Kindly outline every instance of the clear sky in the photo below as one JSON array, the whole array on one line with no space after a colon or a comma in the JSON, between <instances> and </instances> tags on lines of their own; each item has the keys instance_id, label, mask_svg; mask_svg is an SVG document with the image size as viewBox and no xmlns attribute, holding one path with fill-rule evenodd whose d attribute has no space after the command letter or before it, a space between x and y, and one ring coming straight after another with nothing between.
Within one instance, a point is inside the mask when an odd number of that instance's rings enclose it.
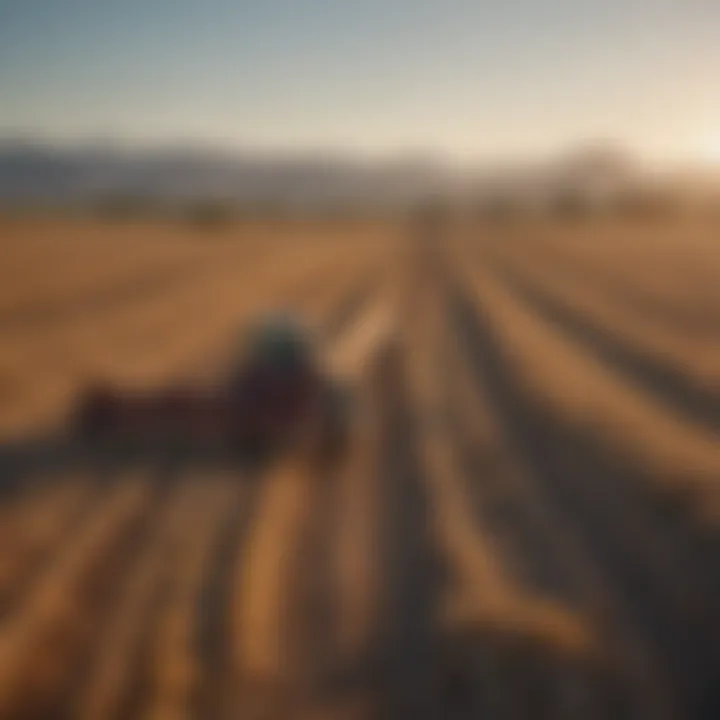
<instances>
[{"instance_id":1,"label":"clear sky","mask_svg":"<svg viewBox=\"0 0 720 720\"><path fill-rule=\"evenodd\" d=\"M410 149L432 149L464 157L542 154L588 139L617 139L657 158L720 151L720 0L251 0L0 0L0 135L22 134L61 139L118 138L133 142L189 140L230 147L335 148L374 153Z\"/></svg>"}]
</instances>

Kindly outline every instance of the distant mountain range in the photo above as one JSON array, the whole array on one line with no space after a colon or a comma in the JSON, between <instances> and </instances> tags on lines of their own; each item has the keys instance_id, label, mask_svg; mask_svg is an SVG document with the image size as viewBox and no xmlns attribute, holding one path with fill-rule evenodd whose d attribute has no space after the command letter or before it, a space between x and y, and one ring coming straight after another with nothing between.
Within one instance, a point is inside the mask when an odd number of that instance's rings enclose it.
<instances>
[{"instance_id":1,"label":"distant mountain range","mask_svg":"<svg viewBox=\"0 0 720 720\"><path fill-rule=\"evenodd\" d=\"M527 193L543 188L594 183L617 186L637 181L640 174L628 155L614 148L584 149L547 162L458 168L451 164L416 156L384 161L361 161L339 156L237 153L181 148L121 149L99 145L60 146L22 141L0 141L0 204L91 203L110 198L138 199L170 203L203 200L244 203L282 203L292 205L343 204L403 204L430 196L451 199L470 199L500 190Z\"/></svg>"},{"instance_id":2,"label":"distant mountain range","mask_svg":"<svg viewBox=\"0 0 720 720\"><path fill-rule=\"evenodd\" d=\"M0 202L29 202L77 203L112 197L177 202L201 199L240 202L282 202L293 204L388 201L399 202L410 200L424 194L456 194L464 187L462 174L421 159L405 159L383 163L363 162L340 157L234 154L209 151L177 149L117 150L93 147L62 148L13 142L0 142Z\"/></svg>"}]
</instances>

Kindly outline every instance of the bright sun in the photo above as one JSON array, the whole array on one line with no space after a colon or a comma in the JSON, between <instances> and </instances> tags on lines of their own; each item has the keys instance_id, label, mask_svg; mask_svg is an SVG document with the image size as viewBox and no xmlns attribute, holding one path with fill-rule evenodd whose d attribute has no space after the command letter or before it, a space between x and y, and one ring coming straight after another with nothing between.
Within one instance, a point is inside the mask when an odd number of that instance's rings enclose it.
<instances>
[{"instance_id":1,"label":"bright sun","mask_svg":"<svg viewBox=\"0 0 720 720\"><path fill-rule=\"evenodd\" d=\"M720 138L709 141L706 145L704 153L707 159L714 163L720 163Z\"/></svg>"}]
</instances>

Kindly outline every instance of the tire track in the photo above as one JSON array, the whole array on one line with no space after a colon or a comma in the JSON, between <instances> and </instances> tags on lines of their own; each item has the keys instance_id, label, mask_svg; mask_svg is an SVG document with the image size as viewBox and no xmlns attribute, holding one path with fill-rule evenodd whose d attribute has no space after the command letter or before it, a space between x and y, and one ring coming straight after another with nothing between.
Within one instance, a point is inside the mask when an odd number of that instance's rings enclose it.
<instances>
[{"instance_id":1,"label":"tire track","mask_svg":"<svg viewBox=\"0 0 720 720\"><path fill-rule=\"evenodd\" d=\"M331 491L334 474L326 477L325 470L309 466L294 457L281 458L264 480L260 489L244 552L238 560L239 567L236 573L234 624L234 663L236 675L240 680L234 710L252 717L263 707L269 712L287 712L288 702L308 708L317 701L317 688L328 672L332 623L325 616L331 584L331 547L328 541L337 496ZM377 318L364 322L358 321L334 340L328 354L333 372L356 380L363 371L369 348L366 343L376 343L377 337L367 332L380 322ZM360 319L377 314L361 311ZM326 307L330 318L335 305Z\"/></svg>"},{"instance_id":2,"label":"tire track","mask_svg":"<svg viewBox=\"0 0 720 720\"><path fill-rule=\"evenodd\" d=\"M23 596L32 591L32 587L53 561L53 552L59 543L66 539L100 504L100 493L96 492L88 478L70 476L61 479L51 487L41 486L29 488L7 507L0 532L0 622L17 609Z\"/></svg>"},{"instance_id":3,"label":"tire track","mask_svg":"<svg viewBox=\"0 0 720 720\"><path fill-rule=\"evenodd\" d=\"M703 599L707 584L693 570L689 588L682 587L688 582L687 571L693 566L692 557L682 554L667 535L665 527L653 524L647 504L635 501L628 490L641 482L615 463L581 430L564 426L526 397L510 374L512 365L504 356L500 342L488 321L468 308L463 311L470 351L477 365L484 369L486 380L499 413L545 492L549 493L553 503L583 542L594 562L612 580L607 585L619 589L628 620L639 633L638 640L652 659L656 677L664 677L663 685L675 693L677 703L687 711L697 713L705 702L711 702L708 675L714 673L715 661L707 639L709 612ZM685 583L678 587L677 577L685 577Z\"/></svg>"},{"instance_id":4,"label":"tire track","mask_svg":"<svg viewBox=\"0 0 720 720\"><path fill-rule=\"evenodd\" d=\"M388 512L383 481L387 473L383 469L383 463L388 454L385 439L389 430L389 418L386 397L389 389L388 366L390 348L386 345L380 349L369 364L367 372L359 382L357 397L353 400L354 436L348 455L336 478L336 511L331 530L330 593L333 599L333 611L329 618L332 624L331 670L327 683L328 704L336 708L339 717L368 718L377 716L380 698L378 685L381 672L383 578L390 576L382 540L383 532L387 533Z\"/></svg>"},{"instance_id":5,"label":"tire track","mask_svg":"<svg viewBox=\"0 0 720 720\"><path fill-rule=\"evenodd\" d=\"M715 307L685 307L674 298L669 300L634 285L627 280L617 276L600 266L591 267L588 263L557 246L554 241L544 241L540 248L532 247L534 252L540 249L545 259L550 259L555 266L562 268L606 296L618 299L637 316L659 326L670 326L676 330L692 333L698 337L716 338L720 314Z\"/></svg>"},{"instance_id":6,"label":"tire track","mask_svg":"<svg viewBox=\"0 0 720 720\"><path fill-rule=\"evenodd\" d=\"M431 531L432 526L430 500L422 470L419 465L408 389L405 384L401 346L395 345L385 358L384 377L386 416L383 426L383 463L380 469L380 481L385 489L385 505L381 541L385 556L381 583L384 588L384 599L381 610L379 676L380 718L412 717L420 719L441 717L435 686L435 659L438 648L436 621L439 616L445 570Z\"/></svg>"},{"instance_id":7,"label":"tire track","mask_svg":"<svg viewBox=\"0 0 720 720\"><path fill-rule=\"evenodd\" d=\"M717 478L720 474L720 461L713 435L709 430L683 422L680 418L666 412L662 405L636 387L626 378L600 362L585 346L560 332L552 323L547 322L481 266L476 266L475 280L468 282L481 295L496 321L497 330L508 342L507 358L520 368L520 377L534 395L545 399L569 424L583 425L597 442L602 442L617 460L633 468L635 472L648 475L653 482L641 484L634 490L645 491L648 507L663 505L667 523L676 514L675 524L683 514L693 522L710 526L716 522Z\"/></svg>"},{"instance_id":8,"label":"tire track","mask_svg":"<svg viewBox=\"0 0 720 720\"><path fill-rule=\"evenodd\" d=\"M117 599L108 610L103 629L71 704L70 716L83 720L118 720L132 715L140 704L139 696L142 688L143 654L147 638L151 637L160 606L163 585L179 534L186 529L188 506L187 487L180 487L171 492L165 492L158 496L147 526L138 535L135 554L119 587Z\"/></svg>"},{"instance_id":9,"label":"tire track","mask_svg":"<svg viewBox=\"0 0 720 720\"><path fill-rule=\"evenodd\" d=\"M413 385L407 372L414 368L413 353L419 350L417 341L424 331L423 309L429 309L430 297L424 292L432 263L424 245L416 248L411 244L405 250L405 262L399 273L396 292L398 335L388 347L378 368L378 386L382 388L378 482L383 489L382 507L378 537L382 559L377 583L382 590L376 634L377 660L374 667L377 701L375 718L413 717L421 720L442 717L441 699L438 692L438 654L441 648L438 622L442 615L448 569L436 536L435 517L427 470L421 463L417 419L413 413Z\"/></svg>"},{"instance_id":10,"label":"tire track","mask_svg":"<svg viewBox=\"0 0 720 720\"><path fill-rule=\"evenodd\" d=\"M486 526L519 577L519 581L536 590L540 612L535 615L530 607L527 641L512 649L512 631L504 644L511 645L504 664L512 663L505 673L508 686L514 688L518 673L536 673L534 681L554 688L552 697L526 708L519 716L547 711L552 702L557 703L557 717L625 717L630 711L636 689L628 685L639 671L640 684L645 684L644 671L633 670L635 651L612 639L615 630L608 615L608 606L617 601L607 597L607 589L565 523L517 462L518 455L500 434L485 387L480 386L464 352L459 352L446 377L454 379L447 393L453 409L453 429L462 466L472 482L468 483L468 499L472 508ZM579 613L588 624L597 644L592 653L577 653L570 625L542 610L544 597L556 598ZM502 664L501 656L490 650L484 666L494 668ZM452 327L459 339L461 329ZM635 707L642 707L645 702L642 698ZM540 669L535 664L539 652Z\"/></svg>"},{"instance_id":11,"label":"tire track","mask_svg":"<svg viewBox=\"0 0 720 720\"><path fill-rule=\"evenodd\" d=\"M587 682L578 668L592 669L600 660L593 632L583 617L510 571L508 547L498 540L497 526L468 502L477 487L476 499L492 481L493 468L485 466L481 475L474 475L464 456L457 425L452 422L456 400L446 386L451 373L454 378L458 369L448 362L453 339L450 335L441 276L426 281L426 294L434 297L423 305L423 324L426 328L425 338L419 337L409 356L407 375L413 382L414 415L418 426L418 450L425 469L433 512L433 526L453 581L449 589L449 614L442 628L442 646L436 671L441 708L438 717L474 717L478 715L521 717L533 716L574 717L584 703L586 712L589 706ZM434 264L438 275L443 275L439 262Z\"/></svg>"},{"instance_id":12,"label":"tire track","mask_svg":"<svg viewBox=\"0 0 720 720\"><path fill-rule=\"evenodd\" d=\"M236 610L233 597L233 576L243 549L246 545L252 515L256 508L259 483L258 478L246 478L248 482L242 490L241 495L220 531L214 555L210 562L208 579L199 603L198 651L202 657L203 676L197 703L196 717L206 720L231 720L236 680L233 665L233 618Z\"/></svg>"},{"instance_id":13,"label":"tire track","mask_svg":"<svg viewBox=\"0 0 720 720\"><path fill-rule=\"evenodd\" d=\"M196 717L202 690L204 658L200 644L200 603L209 573L208 559L215 549L226 518L233 514L233 502L238 499L231 478L205 477L192 477L194 494L192 507L193 534L184 533L178 553L173 563L169 591L157 626L151 655L153 659L149 687L149 702L145 704L142 715L150 719L178 719Z\"/></svg>"},{"instance_id":14,"label":"tire track","mask_svg":"<svg viewBox=\"0 0 720 720\"><path fill-rule=\"evenodd\" d=\"M335 365L342 368L365 359L366 365L357 384L353 443L345 464L336 477L337 511L332 530L335 546L331 555L331 592L333 597L331 671L323 690L323 700L315 706L321 717L354 718L396 717L398 713L421 713L418 717L426 717L429 709L418 696L418 678L433 680L432 646L435 610L440 588L426 516L430 513L425 485L414 455L410 411L403 375L403 348L396 335L384 335L388 325L380 304L380 313L358 323L357 341L332 354ZM432 682L421 684L423 697L432 699ZM369 345L379 348L370 358L363 347ZM405 292L401 289L399 298L392 292L392 308Z\"/></svg>"},{"instance_id":15,"label":"tire track","mask_svg":"<svg viewBox=\"0 0 720 720\"><path fill-rule=\"evenodd\" d=\"M240 704L233 703L236 692L233 659L233 640L228 631L243 609L233 598L230 566L236 570L258 547L252 536L252 521L265 517L262 498L276 482L276 474L263 478L249 478L244 501L238 508L227 508L228 518L212 525L212 538L190 524L193 502L183 501L188 513L185 541L178 536L162 551L154 546L140 557L138 544L127 559L127 571L114 565L113 575L122 585L115 603L106 597L98 611L106 619L93 618L92 623L104 647L90 647L83 638L72 673L77 679L58 685L56 711L62 716L82 711L87 718L98 717L108 711L121 718L154 711L213 718L234 717L233 710L246 706L241 692ZM282 490L299 512L293 533L293 521L284 530L289 538L296 538L288 564L280 557L277 567L287 567L281 583L289 589L288 611L280 611L287 621L282 631L289 639L287 678L297 681L303 696L319 676L331 674L330 657L334 649L335 628L330 603L333 599L331 563L338 497L316 482L303 467L295 479L313 491L291 497L294 491ZM153 648L171 637L180 642L168 628L175 625L174 616L162 619L162 607L172 599L172 586L197 577L198 561L183 569L177 565L197 540L214 556L210 567L202 569L204 579L202 594L197 598L192 641L187 635L173 656L184 656L189 650L206 671L194 680L195 690L179 687L166 671L153 669ZM351 324L356 314L368 320L361 308L375 292L364 263L343 278L333 277L332 296L317 294L318 282L297 284L313 296L306 304L309 315L322 317L322 323L343 338L342 324ZM60 460L71 466L79 449L60 445L42 458L43 447L31 443L9 459L7 467L15 477L20 465L38 472ZM201 481L196 476L182 480L183 465L180 459L161 471L151 486L162 497L176 496L175 484ZM143 514L156 523L162 516L160 506ZM156 688L164 700L152 706L147 702ZM183 626L187 626L190 606L183 601ZM81 681L90 678L94 691L83 691ZM122 477L106 493L120 492ZM363 338L350 354L362 354ZM88 675L81 678L77 668L83 666ZM374 333L355 333L374 340ZM119 653L108 654L108 648L116 647ZM134 542L148 537L139 532ZM356 323L366 328L376 322ZM198 503L205 494L198 489ZM112 462L105 470L112 475Z\"/></svg>"},{"instance_id":16,"label":"tire track","mask_svg":"<svg viewBox=\"0 0 720 720\"><path fill-rule=\"evenodd\" d=\"M615 337L609 329L595 322L544 290L536 283L494 255L486 254L485 260L508 287L548 321L554 323L566 333L584 344L605 363L623 373L646 392L658 399L672 412L680 412L691 420L705 425L715 431L720 433L720 395L698 384L683 370L664 361L651 352L631 346Z\"/></svg>"},{"instance_id":17,"label":"tire track","mask_svg":"<svg viewBox=\"0 0 720 720\"><path fill-rule=\"evenodd\" d=\"M73 685L85 651L92 637L95 624L108 600L109 582L125 564L134 533L141 526L148 513L149 487L140 481L131 481L120 486L106 500L101 510L88 521L46 574L13 622L1 629L0 641L0 716L11 718L44 718L62 714L69 687Z\"/></svg>"}]
</instances>

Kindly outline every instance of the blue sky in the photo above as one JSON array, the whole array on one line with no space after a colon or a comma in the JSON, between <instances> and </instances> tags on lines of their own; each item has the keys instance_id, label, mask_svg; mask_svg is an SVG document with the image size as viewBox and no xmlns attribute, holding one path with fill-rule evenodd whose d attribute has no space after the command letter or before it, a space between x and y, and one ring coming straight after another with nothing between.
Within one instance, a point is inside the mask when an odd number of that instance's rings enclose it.
<instances>
[{"instance_id":1,"label":"blue sky","mask_svg":"<svg viewBox=\"0 0 720 720\"><path fill-rule=\"evenodd\" d=\"M441 0L83 0L0 0L0 135L21 133L65 140L115 138L134 142L189 141L223 146L307 149L338 148L364 153L427 149L462 157L543 154L583 140L616 138L651 156L672 157L720 150L720 4L717 0Z\"/></svg>"}]
</instances>

